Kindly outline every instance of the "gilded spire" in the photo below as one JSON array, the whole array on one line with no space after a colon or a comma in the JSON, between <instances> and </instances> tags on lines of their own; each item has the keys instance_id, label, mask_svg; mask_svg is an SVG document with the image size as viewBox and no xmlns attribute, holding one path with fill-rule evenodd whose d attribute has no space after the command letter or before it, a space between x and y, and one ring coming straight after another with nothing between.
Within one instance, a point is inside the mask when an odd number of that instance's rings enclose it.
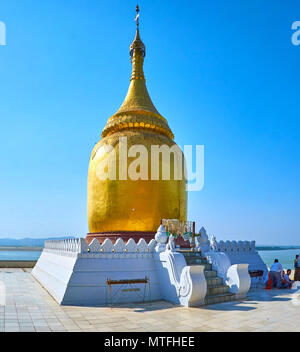
<instances>
[{"instance_id":1,"label":"gilded spire","mask_svg":"<svg viewBox=\"0 0 300 352\"><path fill-rule=\"evenodd\" d=\"M145 46L140 37L139 30L139 6L137 5L136 9L137 15L135 20L137 25L136 34L135 38L133 42L130 47L130 53L131 61L133 65L133 71L137 63L139 63L142 67L143 65L143 60L139 60L139 58L143 58L144 59L146 55L146 51Z\"/></svg>"},{"instance_id":2,"label":"gilded spire","mask_svg":"<svg viewBox=\"0 0 300 352\"><path fill-rule=\"evenodd\" d=\"M144 59L146 55L146 48L140 37L139 28L139 5L136 8L137 15L135 19L137 28L134 40L130 46L130 57L132 65L132 71L129 89L126 97L120 109L111 117L109 119L102 133L102 137L106 136L121 130L136 128L150 129L167 136L173 140L174 136L168 125L167 120L159 114L159 113L152 102L147 89L143 69Z\"/></svg>"}]
</instances>

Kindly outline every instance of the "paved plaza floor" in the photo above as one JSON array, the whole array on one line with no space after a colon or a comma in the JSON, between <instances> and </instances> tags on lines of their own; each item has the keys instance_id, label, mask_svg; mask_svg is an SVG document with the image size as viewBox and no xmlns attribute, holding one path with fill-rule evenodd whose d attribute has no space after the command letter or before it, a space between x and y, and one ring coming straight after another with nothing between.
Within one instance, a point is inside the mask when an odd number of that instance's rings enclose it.
<instances>
[{"instance_id":1,"label":"paved plaza floor","mask_svg":"<svg viewBox=\"0 0 300 352\"><path fill-rule=\"evenodd\" d=\"M141 304L124 305L116 307L67 307L59 306L54 300L39 284L32 276L29 269L0 269L0 284L6 288L6 304L0 307L0 332L6 331L37 332L68 332L83 331L112 332L142 331L159 332L185 332L242 331L300 331L300 305L295 304L296 300L295 291L285 290L277 290L267 291L262 289L249 292L247 300L236 302L226 303L196 308L185 308L176 306L164 301Z\"/></svg>"}]
</instances>

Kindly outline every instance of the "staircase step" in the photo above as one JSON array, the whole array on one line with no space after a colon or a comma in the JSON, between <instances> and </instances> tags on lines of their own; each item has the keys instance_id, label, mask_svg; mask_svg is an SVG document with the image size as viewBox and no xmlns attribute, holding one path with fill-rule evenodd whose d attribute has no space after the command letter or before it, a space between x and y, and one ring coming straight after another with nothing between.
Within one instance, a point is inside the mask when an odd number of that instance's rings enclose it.
<instances>
[{"instance_id":1,"label":"staircase step","mask_svg":"<svg viewBox=\"0 0 300 352\"><path fill-rule=\"evenodd\" d=\"M215 278L217 277L217 271L213 270L208 270L210 271L204 271L206 279Z\"/></svg>"},{"instance_id":2,"label":"staircase step","mask_svg":"<svg viewBox=\"0 0 300 352\"><path fill-rule=\"evenodd\" d=\"M207 291L207 296L212 296L216 295L229 293L229 287L225 285L217 285L215 286L208 286Z\"/></svg>"},{"instance_id":3,"label":"staircase step","mask_svg":"<svg viewBox=\"0 0 300 352\"><path fill-rule=\"evenodd\" d=\"M211 271L212 269L212 264L201 264L204 265L205 269L203 270L207 271Z\"/></svg>"},{"instance_id":4,"label":"staircase step","mask_svg":"<svg viewBox=\"0 0 300 352\"><path fill-rule=\"evenodd\" d=\"M207 305L221 303L226 302L230 302L234 299L235 295L231 293L226 293L224 294L220 294L216 295L206 296L205 300L205 304Z\"/></svg>"},{"instance_id":5,"label":"staircase step","mask_svg":"<svg viewBox=\"0 0 300 352\"><path fill-rule=\"evenodd\" d=\"M201 252L194 252L190 250L179 250L184 255L186 262L188 266L198 265L202 265L205 267L204 272L207 284L207 295L205 299L205 304L208 305L226 302L230 302L235 299L235 295L229 292L229 287L223 284L223 279L217 276L217 271L212 270L212 264L209 264L206 258L202 256Z\"/></svg>"},{"instance_id":6,"label":"staircase step","mask_svg":"<svg viewBox=\"0 0 300 352\"><path fill-rule=\"evenodd\" d=\"M207 261L207 258L200 256L202 255L197 256L185 255L183 256L187 259L186 260L188 259L191 260L195 259L200 260Z\"/></svg>"},{"instance_id":7,"label":"staircase step","mask_svg":"<svg viewBox=\"0 0 300 352\"><path fill-rule=\"evenodd\" d=\"M198 265L204 266L204 271L212 271L212 269L211 264L188 264L186 265L193 266L197 265L200 266Z\"/></svg>"},{"instance_id":8,"label":"staircase step","mask_svg":"<svg viewBox=\"0 0 300 352\"><path fill-rule=\"evenodd\" d=\"M179 252L183 254L186 257L194 257L206 259L204 256L203 258L201 252L195 252L188 250L180 250Z\"/></svg>"},{"instance_id":9,"label":"staircase step","mask_svg":"<svg viewBox=\"0 0 300 352\"><path fill-rule=\"evenodd\" d=\"M185 257L187 265L210 265L210 266L212 265L208 263L206 259L199 258L187 257ZM210 268L207 270L211 270L211 266Z\"/></svg>"},{"instance_id":10,"label":"staircase step","mask_svg":"<svg viewBox=\"0 0 300 352\"><path fill-rule=\"evenodd\" d=\"M213 277L215 278L206 278L207 284L208 287L217 286L222 286L223 284L223 279L218 277Z\"/></svg>"}]
</instances>

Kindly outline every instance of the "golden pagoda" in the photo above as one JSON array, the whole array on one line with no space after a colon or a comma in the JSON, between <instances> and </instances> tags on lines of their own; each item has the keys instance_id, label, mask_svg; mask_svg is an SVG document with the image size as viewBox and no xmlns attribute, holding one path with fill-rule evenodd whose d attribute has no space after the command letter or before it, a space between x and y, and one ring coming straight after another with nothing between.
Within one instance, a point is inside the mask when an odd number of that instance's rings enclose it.
<instances>
[{"instance_id":1,"label":"golden pagoda","mask_svg":"<svg viewBox=\"0 0 300 352\"><path fill-rule=\"evenodd\" d=\"M135 159L129 157L124 169L124 165L120 165L121 144L125 141L127 150L136 145L145 145L150 157L152 146L176 146L173 134L166 119L159 113L153 104L147 90L143 69L143 65L146 54L146 50L139 33L139 9L137 5L137 26L135 38L130 47L130 55L132 66L132 72L129 89L126 98L118 111L109 118L101 136L101 140L96 144L91 154L88 176L88 191L87 202L89 234L87 236L87 242L97 237L101 242L108 237L114 242L120 236L123 240L144 238L148 241L153 238L162 219L178 219L186 222L187 206L186 182L183 171L182 180L174 179L174 171L169 180L163 179L161 170L158 179L151 178L151 162L147 158L148 170L148 177L135 180L128 178L128 169L130 162ZM99 167L112 158L116 163L116 178L104 178L99 175ZM174 170L175 158L170 158L170 169ZM103 147L111 147L110 152L104 152ZM159 162L161 168L163 163L162 157ZM184 163L178 167L184 169Z\"/></svg>"}]
</instances>

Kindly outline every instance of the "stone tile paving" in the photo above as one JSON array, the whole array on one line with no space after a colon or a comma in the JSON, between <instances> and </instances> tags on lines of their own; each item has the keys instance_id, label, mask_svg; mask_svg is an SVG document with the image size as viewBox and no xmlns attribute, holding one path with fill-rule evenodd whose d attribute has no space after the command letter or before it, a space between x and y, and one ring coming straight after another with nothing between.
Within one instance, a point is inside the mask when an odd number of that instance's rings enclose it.
<instances>
[{"instance_id":1,"label":"stone tile paving","mask_svg":"<svg viewBox=\"0 0 300 352\"><path fill-rule=\"evenodd\" d=\"M300 332L300 303L298 306L292 303L294 291L286 290L256 290L249 293L247 300L236 302L224 303L198 308L185 308L176 306L164 301L141 304L122 305L117 307L67 307L59 306L49 294L35 280L30 273L30 269L0 269L0 281L4 282L6 289L6 306L0 306L0 332L7 331L35 332L94 331L104 332L157 331L161 332L184 331L198 332L221 331L293 331Z\"/></svg>"}]
</instances>

